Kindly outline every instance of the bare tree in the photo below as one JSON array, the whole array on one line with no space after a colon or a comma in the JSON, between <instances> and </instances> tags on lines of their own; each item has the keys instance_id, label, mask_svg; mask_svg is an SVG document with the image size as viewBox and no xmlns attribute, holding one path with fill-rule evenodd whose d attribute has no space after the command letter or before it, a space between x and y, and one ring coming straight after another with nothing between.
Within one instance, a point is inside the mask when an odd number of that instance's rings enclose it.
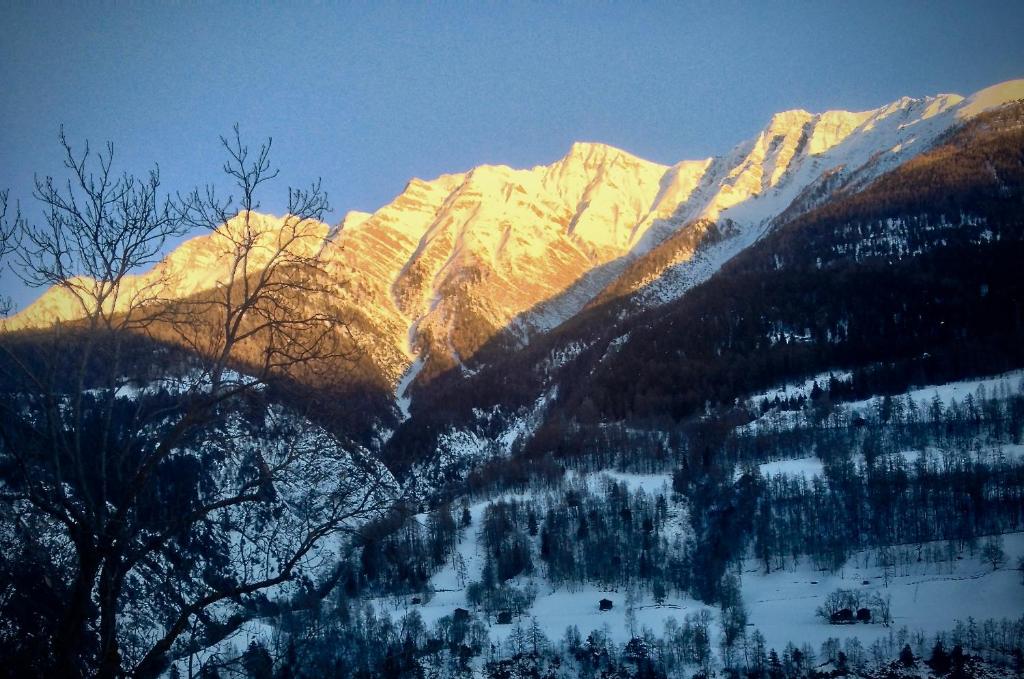
<instances>
[{"instance_id":1,"label":"bare tree","mask_svg":"<svg viewBox=\"0 0 1024 679\"><path fill-rule=\"evenodd\" d=\"M269 224L259 213L258 190L279 175L269 164L270 142L261 145L253 154L243 142L236 124L233 137L220 139L228 158L223 169L239 189L239 197L218 198L213 185L180 198L181 217L193 228L211 231L216 255L224 269L214 292L179 302L172 326L178 340L202 358L214 392L224 388L226 372L234 364L244 362L248 379L264 379L298 370L311 370L355 357L350 348L348 326L334 305L337 285L323 269L323 251L334 235L322 221L330 206L318 180L306 190L289 188L287 214Z\"/></svg>"},{"instance_id":2,"label":"bare tree","mask_svg":"<svg viewBox=\"0 0 1024 679\"><path fill-rule=\"evenodd\" d=\"M118 175L113 172L114 146L108 142L105 153L93 154L87 142L77 157L62 129L59 138L64 151L64 165L70 176L61 184L50 176L36 178L34 196L43 207L45 221L42 226L30 226L25 221L20 222L21 246L15 252L17 270L23 281L33 287L57 287L69 302L68 316L86 321L90 329L118 330L144 326L151 320L142 313L157 306L165 279L161 276L133 280L143 282L132 286L130 274L156 261L168 239L185 233L185 224L174 201L167 197L161 198L159 169L155 166L144 179L125 173Z\"/></svg>"},{"instance_id":3,"label":"bare tree","mask_svg":"<svg viewBox=\"0 0 1024 679\"><path fill-rule=\"evenodd\" d=\"M987 538L981 550L981 557L982 561L991 564L993 570L997 570L1005 564L1006 560L1006 555L1003 546L1003 540L1001 535Z\"/></svg>"},{"instance_id":4,"label":"bare tree","mask_svg":"<svg viewBox=\"0 0 1024 679\"><path fill-rule=\"evenodd\" d=\"M241 198L220 200L212 188L176 196L161 195L158 170L143 178L113 172L113 152L76 154L61 133L69 179L37 178L35 196L45 209L42 227L16 219L21 245L7 254L24 281L59 294L61 316L43 331L1 333L0 454L0 568L10 584L0 589L0 617L14 622L0 630L0 648L29 672L63 676L157 676L172 661L216 644L277 601L277 605L329 591L332 554L341 545L338 536L381 514L389 506L393 480L379 462L268 398L268 383L347 358L344 327L331 302L332 285L321 264L330 233L321 220L329 205L318 183L307 190L288 190L289 214L273 221L256 214L258 190L278 175L269 164L270 141L251 156L236 128L233 139L221 139L229 157L224 169L240 188ZM158 261L169 239L198 227L209 228L210 284L188 287L190 270L165 261L143 275L138 272Z\"/></svg>"}]
</instances>

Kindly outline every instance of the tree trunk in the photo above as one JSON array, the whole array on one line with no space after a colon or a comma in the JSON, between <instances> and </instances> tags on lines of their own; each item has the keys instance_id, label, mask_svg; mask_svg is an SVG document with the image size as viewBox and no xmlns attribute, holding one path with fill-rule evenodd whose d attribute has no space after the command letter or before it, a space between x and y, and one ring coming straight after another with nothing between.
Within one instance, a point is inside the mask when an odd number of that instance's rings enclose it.
<instances>
[{"instance_id":1,"label":"tree trunk","mask_svg":"<svg viewBox=\"0 0 1024 679\"><path fill-rule=\"evenodd\" d=\"M79 570L70 592L69 599L53 642L55 654L53 676L68 677L77 677L86 675L87 664L82 657L85 650L86 623L88 618L92 592L98 569L98 560L91 550L79 550Z\"/></svg>"},{"instance_id":2,"label":"tree trunk","mask_svg":"<svg viewBox=\"0 0 1024 679\"><path fill-rule=\"evenodd\" d=\"M98 679L112 679L119 674L121 667L121 660L117 635L117 609L120 591L123 578L120 572L120 566L108 561L100 575L99 593L100 613L100 667L97 675Z\"/></svg>"}]
</instances>

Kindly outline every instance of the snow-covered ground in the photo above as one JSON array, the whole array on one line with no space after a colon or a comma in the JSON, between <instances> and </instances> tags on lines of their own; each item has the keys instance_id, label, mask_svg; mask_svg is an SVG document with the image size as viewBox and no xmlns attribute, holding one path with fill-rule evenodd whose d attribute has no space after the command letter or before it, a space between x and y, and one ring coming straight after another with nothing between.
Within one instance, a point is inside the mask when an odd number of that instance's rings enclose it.
<instances>
[{"instance_id":1,"label":"snow-covered ground","mask_svg":"<svg viewBox=\"0 0 1024 679\"><path fill-rule=\"evenodd\" d=\"M984 386L984 392L990 397L1005 389L1011 394L1019 393L1024 382L1024 370L1016 370L993 376L957 381L943 384L926 386L908 391L909 395L917 403L927 407L937 396L945 408L955 401L962 404L968 395L977 398L980 390ZM872 407L873 399L865 399L844 404L850 411L864 411Z\"/></svg>"},{"instance_id":2,"label":"snow-covered ground","mask_svg":"<svg viewBox=\"0 0 1024 679\"><path fill-rule=\"evenodd\" d=\"M901 456L908 467L914 466L923 455L927 455L932 464L942 460L943 456L951 454L961 457L968 456L980 462L993 463L1001 460L1007 462L1017 462L1024 459L1024 445L1014 444L1000 444L998 445L981 447L970 451L943 451L933 448L922 450L907 449L891 454ZM825 468L824 462L816 456L809 456L798 458L773 461L757 465L762 477L785 476L800 476L809 481L816 476L824 476ZM863 454L858 453L851 458L856 465L864 465ZM746 470L738 465L735 472L736 479Z\"/></svg>"},{"instance_id":3,"label":"snow-covered ground","mask_svg":"<svg viewBox=\"0 0 1024 679\"><path fill-rule=\"evenodd\" d=\"M637 593L633 609L635 618L632 630L628 621L628 593L624 590L606 590L591 586L570 590L563 588L556 590L541 582L536 600L526 614L507 625L496 624L494 616L487 620L489 637L492 643L505 642L516 623L528 627L534 617L546 636L552 640L560 640L569 626L575 625L585 637L590 631L606 629L609 637L617 643L624 643L647 627L660 636L667 619L674 618L681 622L687 616L706 608L717 619L717 609L690 598L668 596L659 607L648 594ZM429 627L443 616L451 616L456 608L473 609L466 604L463 590L437 592L428 604L410 605L407 597L401 601L382 599L375 602L379 612L398 618L415 609ZM605 597L613 602L612 610L601 612L598 602ZM476 614L483 620L483 611Z\"/></svg>"},{"instance_id":4,"label":"snow-covered ground","mask_svg":"<svg viewBox=\"0 0 1024 679\"><path fill-rule=\"evenodd\" d=\"M916 563L890 571L887 585L883 567L872 565L872 559L862 554L854 555L838 573L819 572L809 563L788 571L777 571L767 575L752 562L748 562L742 577L742 595L751 622L762 632L769 646L781 648L788 642L809 642L816 648L829 637L857 637L866 645L889 634L890 628L878 624L829 625L814 614L827 595L837 589L856 589L865 593L891 596L892 628L906 627L912 631L920 629L929 634L954 628L957 620L1020 617L1024 610L1024 589L1020 572L1014 569L1018 557L1024 556L1024 532L1004 536L1004 550L1007 556L1006 566L995 571L976 554L950 563Z\"/></svg>"},{"instance_id":5,"label":"snow-covered ground","mask_svg":"<svg viewBox=\"0 0 1024 679\"><path fill-rule=\"evenodd\" d=\"M953 628L958 620L1019 617L1024 610L1024 591L1019 572L1011 568L1019 556L1024 556L1024 533L1004 535L1004 548L1010 565L994 571L976 555L951 563L911 565L904 576L900 568L890 569L887 585L883 567L859 564L866 556L856 555L837 574L818 572L808 562L794 570L778 571L766 575L751 562L742 576L742 594L751 624L762 632L769 647L782 648L788 643L810 643L815 649L828 638L858 637L865 646L904 626L910 631L923 630L927 635ZM667 597L662 606L656 605L649 594L637 593L633 606L635 621L631 629L627 613L628 593L589 586L571 590L564 588L555 590L538 578L539 595L527 614L517 621L527 626L534 616L549 639L560 639L569 625L576 625L584 635L591 630L605 628L613 640L622 644L645 627L660 635L668 618L681 620L706 608L717 621L718 609L687 597ZM876 594L891 597L892 625L873 624L829 625L815 614L826 596L838 588L861 590L865 595ZM415 608L429 626L458 607L469 608L452 567L447 566L430 581L438 591L429 603L412 606L407 598L376 601L379 611L398 617ZM497 625L491 617L488 630L492 642L505 641L513 625ZM472 528L460 544L459 553L465 557L478 557ZM604 597L615 602L612 611L600 612L597 603ZM482 511L483 502L470 510Z\"/></svg>"},{"instance_id":6,"label":"snow-covered ground","mask_svg":"<svg viewBox=\"0 0 1024 679\"><path fill-rule=\"evenodd\" d=\"M412 397L410 390L412 384L422 370L425 364L422 358L416 356L397 384L395 390L395 399L403 420L408 419L410 415L410 409Z\"/></svg>"},{"instance_id":7,"label":"snow-covered ground","mask_svg":"<svg viewBox=\"0 0 1024 679\"><path fill-rule=\"evenodd\" d=\"M821 389L827 389L830 380L833 376L840 381L848 381L853 374L848 371L837 371L821 372L806 379L785 383L750 395L747 399L757 405L764 400L773 400L777 397L781 400L803 396L809 398L816 383Z\"/></svg>"},{"instance_id":8,"label":"snow-covered ground","mask_svg":"<svg viewBox=\"0 0 1024 679\"><path fill-rule=\"evenodd\" d=\"M531 576L513 579L508 583L518 588L534 585L537 591L536 600L525 615L514 621L527 625L534 616L549 638L560 639L569 625L576 625L583 634L607 626L609 635L618 643L623 643L646 627L660 634L667 618L674 617L680 620L705 608L715 614L714 608L688 597L667 596L660 606L655 603L650 593L636 592L631 596L625 589L607 590L592 586L554 588L544 579L542 571ZM508 494L470 504L471 526L462 530L455 554L429 581L435 593L428 603L411 605L412 596L379 598L373 601L378 611L399 618L415 608L428 626L442 617L452 615L455 608L471 609L466 600L465 586L470 582L479 580L485 558L482 545L478 543L477 533L488 505L501 501L530 499L531 494ZM585 476L586 484L595 490L608 479L625 483L631 491L643 488L646 492L663 492L671 487L671 476L667 474L633 474L618 472L604 472ZM488 622L491 641L504 641L514 625L497 625L493 615ZM627 601L631 598L635 621L632 630L627 620ZM605 597L613 602L613 610L600 612L598 604ZM538 563L534 566L541 571L544 565ZM425 514L417 518L425 522Z\"/></svg>"},{"instance_id":9,"label":"snow-covered ground","mask_svg":"<svg viewBox=\"0 0 1024 679\"><path fill-rule=\"evenodd\" d=\"M758 562L747 558L741 573L741 596L749 617L748 633L758 628L770 648L783 649L787 643L808 643L816 650L827 638L858 638L865 646L902 628L932 634L953 629L958 621L1017 618L1024 612L1024 586L1015 565L1024 554L1024 532L1002 536L1006 564L996 570L980 559L980 551L935 564L916 560L917 546L896 547L912 555L896 566L879 566L874 552L855 553L835 574L817 570L808 559L794 567L765 575ZM679 621L704 609L711 614L712 647L718 648L720 610L687 596L669 596L658 606L649 592L603 589L594 585L555 588L543 577L543 565L535 558L535 575L517 578L507 583L519 589L535 588L536 599L526 612L510 625L498 625L495 618L476 610L477 618L486 622L491 644L505 642L517 624L528 627L535 619L547 637L553 641L562 639L568 626L576 626L584 637L592 630L603 630L619 645L646 629L660 636L668 619ZM499 501L528 500L535 496L529 492L504 494L469 504L471 524L461 530L454 554L429 580L433 594L425 603L412 604L413 595L376 598L370 601L377 612L397 620L415 609L428 627L459 608L474 609L466 600L466 585L479 580L486 556L477 535L488 506ZM879 624L829 625L815 614L825 597L837 589L853 589L868 597L876 595L889 598L893 620L890 627ZM609 480L625 483L631 491L668 492L671 487L671 474L641 474L605 471L585 474L569 472L565 483L575 486L585 484L596 491ZM762 474L797 474L809 477L823 472L821 460L810 457L760 464ZM270 628L248 625L240 639L259 637L269 640ZM678 514L668 529L686 531L682 507L672 504ZM599 611L599 600L606 598L614 603L611 611ZM1014 446L1011 455L1022 455L1024 446ZM900 453L909 459L916 451ZM416 518L425 523L426 514Z\"/></svg>"},{"instance_id":10,"label":"snow-covered ground","mask_svg":"<svg viewBox=\"0 0 1024 679\"><path fill-rule=\"evenodd\" d=\"M821 572L807 561L794 568L765 575L758 564L748 559L741 578L742 596L752 625L761 631L770 647L781 649L790 641L798 645L807 642L817 649L827 638L857 637L866 645L902 627L932 633L952 629L958 620L1019 617L1024 610L1024 587L1014 566L1018 558L1024 555L1024 532L1003 536L1006 564L997 571L981 560L979 553L946 563L915 562L886 569L876 564L873 553L857 553L836 573ZM593 629L604 629L619 644L646 628L660 635L668 618L683 619L706 608L717 622L719 610L689 597L670 596L658 607L649 593L602 589L594 586L552 588L539 572L531 578L518 578L509 583L520 588L531 584L537 588L537 598L526 614L512 622L529 625L534 617L549 639L561 639L569 625L576 625L584 636ZM459 608L473 609L465 600L465 584L478 579L485 559L476 535L487 505L498 500L527 499L528 495L506 495L470 505L472 525L463 531L454 557L429 582L436 592L428 603L413 605L410 597L386 597L373 601L378 611L398 618L415 608L428 626ZM893 622L889 628L881 624L828 625L815 614L827 595L839 588L890 597ZM587 483L599 483L610 477L631 487L654 491L668 487L669 475L608 473L586 475ZM769 473L820 473L820 462L812 458L764 465ZM515 625L498 625L492 616L487 622L491 642L505 641ZM612 611L599 612L598 601L604 597L614 602ZM459 576L459 560L464 564L463 578ZM628 612L632 601L633 627ZM713 637L720 633L714 621Z\"/></svg>"},{"instance_id":11,"label":"snow-covered ground","mask_svg":"<svg viewBox=\"0 0 1024 679\"><path fill-rule=\"evenodd\" d=\"M818 457L806 457L797 459L774 461L759 465L761 476L768 477L780 475L795 476L802 476L809 480L815 476L824 476L824 464Z\"/></svg>"},{"instance_id":12,"label":"snow-covered ground","mask_svg":"<svg viewBox=\"0 0 1024 679\"><path fill-rule=\"evenodd\" d=\"M668 473L652 473L648 474L642 473L623 472L612 470L604 470L599 472L589 473L583 476L591 489L596 490L609 479L617 483L624 483L629 491L634 492L640 488L648 494L666 493L672 487L672 475ZM579 478L578 474L570 469L566 474L566 482L570 482Z\"/></svg>"},{"instance_id":13,"label":"snow-covered ground","mask_svg":"<svg viewBox=\"0 0 1024 679\"><path fill-rule=\"evenodd\" d=\"M1024 370L1016 370L993 376L963 380L912 389L907 393L924 413L937 397L944 409L955 402L962 404L968 395L976 399L983 393L988 397L995 395L1019 393L1024 385ZM835 371L822 373L800 382L785 384L751 395L747 400L756 406L766 399L772 400L777 396L784 398L802 395L808 396L816 381L823 389L827 387L830 374L834 374L839 380L848 379L849 373ZM773 409L754 420L737 428L738 433L754 434L760 431L778 431L796 427L805 423L804 411L789 411ZM873 412L878 396L872 398L833 404L834 411L850 415L856 414L865 415Z\"/></svg>"},{"instance_id":14,"label":"snow-covered ground","mask_svg":"<svg viewBox=\"0 0 1024 679\"><path fill-rule=\"evenodd\" d=\"M973 459L990 464L1001 461L1010 462L1017 462L1024 459L1024 445L1018 444L999 444L997 445L980 447L970 451L945 451L929 447L925 450L903 450L893 454L902 456L908 466L913 466L918 462L922 455L927 455L929 460L934 461L941 460L944 456L952 454L960 457L969 456ZM858 463L863 463L863 456L859 454L855 457Z\"/></svg>"},{"instance_id":15,"label":"snow-covered ground","mask_svg":"<svg viewBox=\"0 0 1024 679\"><path fill-rule=\"evenodd\" d=\"M449 427L438 434L433 454L417 462L409 478L415 482L415 493L425 496L447 481L460 476L464 477L473 467L497 456L509 456L517 442L527 439L540 425L548 408L557 395L557 387L552 387L535 400L531 406L509 413L496 406L489 410L477 408L473 410L475 423L467 426ZM501 424L501 429L495 434L493 423L496 417Z\"/></svg>"}]
</instances>

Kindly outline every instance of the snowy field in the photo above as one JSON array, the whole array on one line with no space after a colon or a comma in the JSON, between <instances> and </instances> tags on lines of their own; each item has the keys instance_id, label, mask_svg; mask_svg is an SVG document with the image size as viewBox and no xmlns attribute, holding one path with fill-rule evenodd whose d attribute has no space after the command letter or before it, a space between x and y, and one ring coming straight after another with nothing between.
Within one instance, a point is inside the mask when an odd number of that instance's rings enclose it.
<instances>
[{"instance_id":1,"label":"snowy field","mask_svg":"<svg viewBox=\"0 0 1024 679\"><path fill-rule=\"evenodd\" d=\"M1007 565L995 571L976 556L949 563L923 563L889 569L888 581L882 567L859 562L872 559L862 554L852 557L843 569L833 574L815 570L810 563L766 575L750 560L742 576L742 595L751 625L762 632L769 647L781 649L788 643L809 643L816 649L828 638L858 637L865 646L904 627L913 632L921 629L927 634L950 630L960 621L1019 617L1024 611L1024 587L1013 565L1024 552L1024 533L1003 536ZM540 578L532 579L539 589L537 599L526 615L515 621L527 626L535 616L548 638L561 640L567 626L576 625L584 636L593 629L603 629L619 644L646 628L660 635L668 618L683 619L706 608L714 618L713 637L718 638L718 610L694 599L670 596L658 607L647 593L635 593L633 628L627 614L628 592L587 587L554 590ZM890 597L893 621L890 627L879 624L828 625L815 614L827 594L841 588ZM468 608L454 568L448 566L430 580L438 591L429 603L411 606L409 597L376 600L377 609L396 618L415 608L429 626L458 607ZM471 528L458 547L461 555L474 564L471 579L478 575L481 562ZM492 642L505 641L514 626L497 624L492 616L488 629ZM614 602L613 610L599 612L598 601L604 597ZM486 503L473 506L474 521ZM512 584L523 586L528 580L520 579Z\"/></svg>"},{"instance_id":2,"label":"snowy field","mask_svg":"<svg viewBox=\"0 0 1024 679\"><path fill-rule=\"evenodd\" d=\"M672 480L672 473L638 473L622 472L611 470L603 470L603 471L586 474L585 478L589 488L597 492L608 479L617 483L624 483L629 491L634 492L640 488L648 494L667 493L671 492ZM567 470L565 479L567 483L580 477L572 470Z\"/></svg>"},{"instance_id":3,"label":"snowy field","mask_svg":"<svg viewBox=\"0 0 1024 679\"><path fill-rule=\"evenodd\" d=\"M815 476L824 476L824 464L818 457L806 457L797 459L783 460L770 462L759 465L760 474L766 478L780 475L791 476L802 476L809 480Z\"/></svg>"},{"instance_id":4,"label":"snowy field","mask_svg":"<svg viewBox=\"0 0 1024 679\"><path fill-rule=\"evenodd\" d=\"M875 640L889 634L890 629L878 624L828 625L814 614L824 598L836 589L855 589L891 597L892 630L905 626L911 631L920 629L929 634L954 628L957 620L999 618L1017 618L1024 614L1024 589L1020 572L1014 569L1018 557L1024 556L1024 533L1004 535L1004 550L1007 556L1006 566L993 572L991 565L965 554L963 559L952 563L920 563L891 571L887 586L882 567L861 565L864 555L854 555L839 572L832 574L816 571L809 562L795 570L774 572L766 576L750 560L742 577L742 595L751 622L762 632L769 646L780 648L790 641L797 643L810 642L815 649L828 638L858 637L866 646Z\"/></svg>"},{"instance_id":5,"label":"snowy field","mask_svg":"<svg viewBox=\"0 0 1024 679\"><path fill-rule=\"evenodd\" d=\"M564 588L554 591L538 578L539 591L535 602L524 616L514 620L512 625L497 625L493 616L488 621L488 632L492 643L505 641L516 623L529 627L534 616L547 637L554 641L560 640L569 626L576 625L584 637L592 630L603 630L617 643L624 643L646 627L660 636L667 618L675 618L681 622L686 616L707 608L717 619L717 609L690 598L667 597L661 606L656 605L649 595L638 595L633 606L635 621L632 633L627 617L627 592L623 590L604 590L594 587L583 587L571 591ZM389 600L377 600L378 610L398 618L415 608L419 611L425 623L429 626L445 615L452 615L455 608L472 608L465 603L464 592L460 590L453 592L438 592L428 604L411 605L404 601L400 603ZM598 602L606 597L615 604L611 611L599 612ZM526 580L510 581L522 585ZM482 610L476 614L483 620Z\"/></svg>"},{"instance_id":6,"label":"snowy field","mask_svg":"<svg viewBox=\"0 0 1024 679\"><path fill-rule=\"evenodd\" d=\"M982 386L989 397L996 395L1005 388L1010 393L1019 393L1024 382L1024 371L1016 370L989 377L965 380L937 385L930 385L909 391L910 397L917 403L926 407L937 395L944 407L948 407L954 400L962 404L968 394L976 398ZM862 412L872 407L873 398L845 403L843 407Z\"/></svg>"},{"instance_id":7,"label":"snowy field","mask_svg":"<svg viewBox=\"0 0 1024 679\"><path fill-rule=\"evenodd\" d=\"M955 402L962 404L968 395L977 398L982 388L987 396L1020 393L1024 385L1024 370L1015 370L998 375L922 387L907 392L922 412L927 412L936 396L945 409ZM772 409L755 419L736 428L738 434L755 434L766 431L784 431L808 424L805 410L782 410ZM849 373L825 372L800 382L783 385L751 395L745 400L757 407L765 399L772 400L777 396L781 399L802 395L808 397L815 381L823 388L827 387L830 373L841 379L849 378ZM873 411L878 397L855 401L839 402L833 405L834 410L849 415L857 414L864 415Z\"/></svg>"},{"instance_id":8,"label":"snowy field","mask_svg":"<svg viewBox=\"0 0 1024 679\"><path fill-rule=\"evenodd\" d=\"M969 451L944 451L930 447L925 451L907 449L891 455L900 455L909 467L913 467L924 453L928 456L931 466L942 460L944 455L954 455L961 458L969 457L980 462L991 464L1001 461L1006 462L1019 462L1024 459L1024 444L1001 444L992 446L985 446ZM813 456L773 461L757 465L762 476L768 478L779 476L802 477L809 482L816 476L824 478L825 464L820 458ZM855 465L864 466L863 454L857 453L852 458ZM741 466L737 466L733 477L738 479L746 470Z\"/></svg>"}]
</instances>

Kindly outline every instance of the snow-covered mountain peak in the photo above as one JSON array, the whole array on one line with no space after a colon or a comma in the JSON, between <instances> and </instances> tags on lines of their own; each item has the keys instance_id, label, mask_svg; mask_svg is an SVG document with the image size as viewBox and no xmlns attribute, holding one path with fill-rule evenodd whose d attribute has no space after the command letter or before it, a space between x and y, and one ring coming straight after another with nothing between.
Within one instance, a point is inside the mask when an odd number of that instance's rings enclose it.
<instances>
[{"instance_id":1,"label":"snow-covered mountain peak","mask_svg":"<svg viewBox=\"0 0 1024 679\"><path fill-rule=\"evenodd\" d=\"M373 215L371 213L353 210L347 212L343 218L339 226L339 230L343 231L347 229L354 229L359 227L367 221Z\"/></svg>"},{"instance_id":2,"label":"snow-covered mountain peak","mask_svg":"<svg viewBox=\"0 0 1024 679\"><path fill-rule=\"evenodd\" d=\"M967 98L958 109L957 117L963 119L970 118L986 111L1015 101L1024 100L1024 79L1013 79L985 88Z\"/></svg>"},{"instance_id":3,"label":"snow-covered mountain peak","mask_svg":"<svg viewBox=\"0 0 1024 679\"><path fill-rule=\"evenodd\" d=\"M543 188L559 198L575 210L584 199L592 203L595 191L617 193L631 201L641 194L645 200L652 184L656 185L667 170L667 166L644 160L625 151L605 144L585 142L575 142L565 156L550 165L537 167L532 171L541 175Z\"/></svg>"},{"instance_id":4,"label":"snow-covered mountain peak","mask_svg":"<svg viewBox=\"0 0 1024 679\"><path fill-rule=\"evenodd\" d=\"M564 157L555 163L555 165L573 163L580 163L587 167L593 168L610 163L618 163L626 165L652 164L622 149L603 143L578 141L573 143Z\"/></svg>"},{"instance_id":5,"label":"snow-covered mountain peak","mask_svg":"<svg viewBox=\"0 0 1024 679\"><path fill-rule=\"evenodd\" d=\"M783 135L791 133L807 124L810 120L814 118L814 115L803 109L793 109L774 114L762 134L770 137L779 135Z\"/></svg>"},{"instance_id":6,"label":"snow-covered mountain peak","mask_svg":"<svg viewBox=\"0 0 1024 679\"><path fill-rule=\"evenodd\" d=\"M942 93L938 96L918 98L904 97L875 109L857 112L832 110L817 114L798 109L775 114L758 136L737 146L723 161L724 174L718 190L702 205L696 205L692 211L693 216L714 220L724 216L740 223L765 223L787 209L803 190L821 178L839 172L848 177L856 177L863 183L927 148L943 132L956 123L953 112L962 110L963 96ZM1004 101L1008 97L1001 91L988 99Z\"/></svg>"}]
</instances>

